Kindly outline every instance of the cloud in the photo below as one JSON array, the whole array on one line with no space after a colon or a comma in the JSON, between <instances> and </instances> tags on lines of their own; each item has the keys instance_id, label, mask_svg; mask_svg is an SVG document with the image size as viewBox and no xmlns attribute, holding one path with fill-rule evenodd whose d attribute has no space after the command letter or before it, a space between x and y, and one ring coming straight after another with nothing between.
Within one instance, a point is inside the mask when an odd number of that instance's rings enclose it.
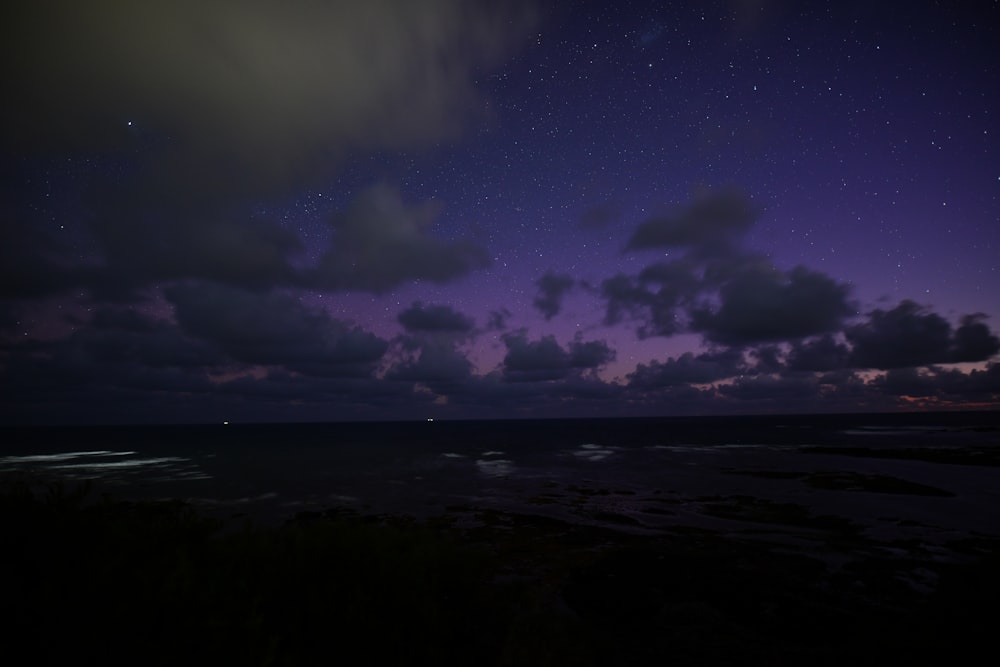
<instances>
[{"instance_id":1,"label":"cloud","mask_svg":"<svg viewBox=\"0 0 1000 667\"><path fill-rule=\"evenodd\" d=\"M141 189L110 196L94 207L98 212L90 226L103 254L104 270L94 273L95 277L91 284L99 293L111 296L158 282L189 279L207 280L254 289L262 289L292 283L295 272L291 265L291 257L302 249L297 234L268 220L247 218L237 220L238 214L220 202L206 202L200 199L186 200L161 191L151 198L143 198Z\"/></svg>"},{"instance_id":2,"label":"cloud","mask_svg":"<svg viewBox=\"0 0 1000 667\"><path fill-rule=\"evenodd\" d=\"M79 328L65 338L52 341L40 341L14 348L12 356L32 365L39 377L59 378L68 383L127 384L127 378L147 377L166 369L186 371L210 369L225 362L225 357L205 343L187 336L172 323L147 317L130 310L121 310L103 307L98 309L88 322L81 322Z\"/></svg>"},{"instance_id":3,"label":"cloud","mask_svg":"<svg viewBox=\"0 0 1000 667\"><path fill-rule=\"evenodd\" d=\"M621 322L626 316L643 320L637 332L641 338L652 336L669 336L683 331L687 325L686 308L705 285L695 266L690 260L679 260L671 262L658 262L644 268L636 278L619 274L603 281L600 288L601 295L606 301L605 324L612 325Z\"/></svg>"},{"instance_id":4,"label":"cloud","mask_svg":"<svg viewBox=\"0 0 1000 667\"><path fill-rule=\"evenodd\" d=\"M178 0L150 3L109 0L88 3L60 0L3 6L3 61L8 64L4 95L18 103L4 106L0 134L5 147L56 145L72 149L126 145L137 128L149 127L172 138L172 154L190 166L224 163L245 172L273 174L320 156L339 155L353 148L376 149L422 145L451 136L483 102L474 85L477 73L502 61L529 33L538 18L529 3L471 3L458 0L430 0L416 4L403 0L374 0L360 4L303 0L289 4L257 0Z\"/></svg>"},{"instance_id":5,"label":"cloud","mask_svg":"<svg viewBox=\"0 0 1000 667\"><path fill-rule=\"evenodd\" d=\"M570 367L580 369L595 369L603 366L614 360L616 356L615 351L610 348L605 341L583 341L580 333L575 338L568 346Z\"/></svg>"},{"instance_id":6,"label":"cloud","mask_svg":"<svg viewBox=\"0 0 1000 667\"><path fill-rule=\"evenodd\" d=\"M781 346L776 344L766 344L749 350L749 355L755 362L753 366L745 369L745 373L756 374L770 374L779 373L784 370L784 356Z\"/></svg>"},{"instance_id":7,"label":"cloud","mask_svg":"<svg viewBox=\"0 0 1000 667\"><path fill-rule=\"evenodd\" d=\"M846 345L838 342L833 335L828 334L806 341L794 341L787 357L787 366L790 371L809 371L826 372L846 367L850 351Z\"/></svg>"},{"instance_id":8,"label":"cloud","mask_svg":"<svg viewBox=\"0 0 1000 667\"><path fill-rule=\"evenodd\" d=\"M91 193L92 220L88 221L100 254L101 264L61 271L58 284L33 267L37 262L23 260L9 264L17 269L23 291L53 289L74 284L86 285L105 298L133 298L135 291L154 283L183 280L205 280L256 290L287 286L321 290L360 290L380 293L416 279L446 284L490 263L485 250L469 242L440 240L428 233L441 207L435 201L409 206L403 203L397 191L383 184L362 191L348 208L331 219L333 233L329 246L314 265L306 265L300 256L304 248L296 232L269 219L247 215L244 210L218 198L217 192L203 197L185 197L139 178L121 191ZM28 257L46 256L40 242L32 241L30 246L10 244Z\"/></svg>"},{"instance_id":9,"label":"cloud","mask_svg":"<svg viewBox=\"0 0 1000 667\"><path fill-rule=\"evenodd\" d=\"M175 285L164 290L166 297L174 306L177 323L187 334L213 344L237 361L251 364L278 365L305 375L330 376L369 376L388 348L387 342L366 331L330 317L325 312L307 308L291 296L278 293L255 293L207 283Z\"/></svg>"},{"instance_id":10,"label":"cloud","mask_svg":"<svg viewBox=\"0 0 1000 667\"><path fill-rule=\"evenodd\" d=\"M516 382L529 382L559 380L581 370L594 370L614 360L615 354L604 341L594 341L584 342L579 335L569 344L568 349L563 349L552 335L544 336L536 341L529 341L526 331L521 330L501 336L507 351L503 362L504 379Z\"/></svg>"},{"instance_id":11,"label":"cloud","mask_svg":"<svg viewBox=\"0 0 1000 667\"><path fill-rule=\"evenodd\" d=\"M329 249L320 259L316 267L304 273L303 280L307 285L321 289L354 289L381 293L408 281L425 280L437 283L450 282L488 264L488 257L484 250L468 242L447 242L428 235L426 231L439 211L439 205L433 201L409 207L403 203L398 192L383 184L371 188L361 194L348 210L334 217L332 225L335 232Z\"/></svg>"},{"instance_id":12,"label":"cloud","mask_svg":"<svg viewBox=\"0 0 1000 667\"><path fill-rule=\"evenodd\" d=\"M817 398L820 388L817 378L811 375L793 376L785 376L761 375L753 377L742 376L729 384L721 384L716 387L722 396L743 401L783 401L787 404L804 403L809 402Z\"/></svg>"},{"instance_id":13,"label":"cloud","mask_svg":"<svg viewBox=\"0 0 1000 667\"><path fill-rule=\"evenodd\" d=\"M691 309L691 328L713 341L733 345L743 345L760 342L789 340L831 332L839 328L847 316L855 312L849 300L850 289L848 285L836 282L824 274L799 266L785 273L773 269L748 271L723 285L719 291L720 304L716 307L706 304Z\"/></svg>"},{"instance_id":14,"label":"cloud","mask_svg":"<svg viewBox=\"0 0 1000 667\"><path fill-rule=\"evenodd\" d=\"M731 241L751 227L757 216L757 212L745 195L735 189L708 193L696 199L691 205L675 214L649 218L640 224L627 243L626 250L639 250L666 247L707 247Z\"/></svg>"},{"instance_id":15,"label":"cloud","mask_svg":"<svg viewBox=\"0 0 1000 667\"><path fill-rule=\"evenodd\" d=\"M956 362L974 362L987 360L1000 351L1000 338L993 334L984 322L986 316L982 314L965 315L954 334L951 352L951 361Z\"/></svg>"},{"instance_id":16,"label":"cloud","mask_svg":"<svg viewBox=\"0 0 1000 667\"><path fill-rule=\"evenodd\" d=\"M869 368L888 369L921 366L949 361L951 345L951 326L947 320L912 301L905 300L893 309L886 311L879 309L872 311L867 322L847 328L845 334L852 347L849 363L855 368Z\"/></svg>"},{"instance_id":17,"label":"cloud","mask_svg":"<svg viewBox=\"0 0 1000 667\"><path fill-rule=\"evenodd\" d=\"M508 320L512 317L512 313L508 309L501 307L502 308L490 311L487 321L486 328L487 331L500 331L505 330L508 326Z\"/></svg>"},{"instance_id":18,"label":"cloud","mask_svg":"<svg viewBox=\"0 0 1000 667\"><path fill-rule=\"evenodd\" d=\"M870 313L868 321L848 328L845 333L852 347L848 363L857 368L892 369L925 366L945 363L986 361L1000 350L1000 341L984 323L985 316L979 314L963 316L959 327L953 333L951 324L942 316L910 300L905 300L889 311L877 309Z\"/></svg>"},{"instance_id":19,"label":"cloud","mask_svg":"<svg viewBox=\"0 0 1000 667\"><path fill-rule=\"evenodd\" d=\"M563 298L568 291L574 286L575 282L571 276L564 274L559 274L549 271L535 282L539 289L539 293L532 304L549 320L560 312Z\"/></svg>"},{"instance_id":20,"label":"cloud","mask_svg":"<svg viewBox=\"0 0 1000 667\"><path fill-rule=\"evenodd\" d=\"M847 343L840 342L838 336L828 334L809 340L792 342L786 357L786 368L790 371L814 371L825 372L845 368L868 369L883 369L914 368L936 364L986 361L1000 351L1000 339L990 331L981 314L964 316L959 327L953 331L952 326L945 318L914 302L906 300L889 310L877 309L868 314L868 320L845 327L843 336Z\"/></svg>"},{"instance_id":21,"label":"cloud","mask_svg":"<svg viewBox=\"0 0 1000 667\"><path fill-rule=\"evenodd\" d=\"M78 328L66 337L54 340L28 340L4 347L4 362L0 367L0 384L18 389L6 393L0 409L0 418L11 422L40 423L81 423L97 421L163 420L181 415L183 405L198 402L204 404L214 388L207 374L228 360L211 346L187 336L170 322L151 318L129 311L100 308L88 321L78 323Z\"/></svg>"},{"instance_id":22,"label":"cloud","mask_svg":"<svg viewBox=\"0 0 1000 667\"><path fill-rule=\"evenodd\" d=\"M696 198L692 204L675 215L651 218L640 224L626 246L626 250L671 247L681 250L680 258L653 262L633 277L621 273L603 281L599 290L606 303L604 323L613 326L628 317L640 320L636 332L640 338L693 332L702 334L709 342L740 346L792 340L837 331L854 311L849 286L801 266L787 271L778 270L769 259L739 247L738 240L756 221L757 211L745 194L735 190L709 192Z\"/></svg>"},{"instance_id":23,"label":"cloud","mask_svg":"<svg viewBox=\"0 0 1000 667\"><path fill-rule=\"evenodd\" d=\"M881 393L892 396L919 398L934 398L949 401L972 401L995 402L1000 399L1000 364L995 363L982 370L976 370L966 373L956 370L948 370L934 367L921 369L911 367L890 369L884 374L872 380L870 386Z\"/></svg>"},{"instance_id":24,"label":"cloud","mask_svg":"<svg viewBox=\"0 0 1000 667\"><path fill-rule=\"evenodd\" d=\"M398 315L397 319L408 332L433 332L456 333L467 333L471 331L474 325L474 320L446 305L425 305L418 301Z\"/></svg>"},{"instance_id":25,"label":"cloud","mask_svg":"<svg viewBox=\"0 0 1000 667\"><path fill-rule=\"evenodd\" d=\"M462 385L471 379L473 366L467 358L456 349L453 342L442 340L422 340L419 345L419 351L415 358L396 364L388 370L385 376L386 380L407 381L427 384L431 390L440 395L445 395L461 389Z\"/></svg>"},{"instance_id":26,"label":"cloud","mask_svg":"<svg viewBox=\"0 0 1000 667\"><path fill-rule=\"evenodd\" d=\"M223 363L225 359L208 345L184 335L178 328L161 320L155 320L128 309L105 308L97 309L88 325L78 329L70 338L90 349L90 357L100 365L123 363L159 368L206 369Z\"/></svg>"},{"instance_id":27,"label":"cloud","mask_svg":"<svg viewBox=\"0 0 1000 667\"><path fill-rule=\"evenodd\" d=\"M147 2L55 0L43 3L5 3L0 11L0 52L5 63L5 97L17 102L0 106L0 172L5 183L0 209L6 222L0 243L0 295L30 297L82 286L114 299L133 299L144 286L170 280L209 280L258 290L287 285L382 290L413 278L445 282L485 264L486 254L470 244L447 244L415 233L395 244L376 230L374 240L355 228L342 230L340 245L310 277L319 283L307 286L296 270L302 248L296 233L252 212L246 201L273 203L329 177L345 156L431 145L458 135L470 120L482 117L486 104L476 85L483 72L504 62L529 35L540 18L531 2L471 3L460 0L374 0L360 4L304 0L287 3L253 0ZM24 213L40 204L33 182L50 181L61 186L60 200L80 199L66 224L71 241L65 248ZM346 258L357 251L386 252L387 261L400 263L395 272L364 264L354 273ZM93 237L82 244L87 261L80 263L82 224Z\"/></svg>"},{"instance_id":28,"label":"cloud","mask_svg":"<svg viewBox=\"0 0 1000 667\"><path fill-rule=\"evenodd\" d=\"M634 372L627 375L630 388L647 389L692 384L706 384L734 376L745 371L746 366L738 350L727 350L720 352L704 353L696 355L689 352L663 362L652 360L648 365L639 363Z\"/></svg>"}]
</instances>

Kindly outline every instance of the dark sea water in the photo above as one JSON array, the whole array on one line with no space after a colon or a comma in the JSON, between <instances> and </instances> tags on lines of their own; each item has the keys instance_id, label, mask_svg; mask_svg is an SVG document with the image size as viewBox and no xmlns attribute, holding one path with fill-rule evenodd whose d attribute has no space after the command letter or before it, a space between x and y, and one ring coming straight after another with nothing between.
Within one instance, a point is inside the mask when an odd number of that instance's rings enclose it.
<instances>
[{"instance_id":1,"label":"dark sea water","mask_svg":"<svg viewBox=\"0 0 1000 667\"><path fill-rule=\"evenodd\" d=\"M802 517L836 517L859 526L875 539L912 539L943 543L961 536L1000 535L1000 412L875 415L389 423L8 428L0 432L0 474L93 480L96 487L117 497L140 499L180 498L225 516L248 516L259 522L280 522L302 512L344 507L367 513L394 513L422 517L446 513L471 522L482 510L526 514L649 534L689 527L790 539L809 525Z\"/></svg>"}]
</instances>

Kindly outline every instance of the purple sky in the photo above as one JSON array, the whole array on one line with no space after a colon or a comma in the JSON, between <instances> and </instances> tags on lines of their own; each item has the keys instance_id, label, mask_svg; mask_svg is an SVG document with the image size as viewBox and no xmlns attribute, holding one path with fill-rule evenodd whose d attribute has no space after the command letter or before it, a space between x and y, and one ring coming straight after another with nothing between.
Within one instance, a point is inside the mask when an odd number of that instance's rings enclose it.
<instances>
[{"instance_id":1,"label":"purple sky","mask_svg":"<svg viewBox=\"0 0 1000 667\"><path fill-rule=\"evenodd\" d=\"M270 421L821 412L999 406L1000 166L996 145L1000 84L994 51L1000 17L996 2L908 3L905 10L874 2L488 2L383 0L363 3L176 0L162 3L50 2L3 9L4 96L0 198L0 374L3 422Z\"/></svg>"}]
</instances>

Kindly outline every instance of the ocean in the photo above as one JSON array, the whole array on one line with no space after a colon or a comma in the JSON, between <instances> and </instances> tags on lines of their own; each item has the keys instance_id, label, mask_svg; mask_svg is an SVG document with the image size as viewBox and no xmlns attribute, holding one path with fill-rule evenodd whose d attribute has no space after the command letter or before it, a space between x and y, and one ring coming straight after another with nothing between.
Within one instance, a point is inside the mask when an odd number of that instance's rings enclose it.
<instances>
[{"instance_id":1,"label":"ocean","mask_svg":"<svg viewBox=\"0 0 1000 667\"><path fill-rule=\"evenodd\" d=\"M220 516L274 525L308 513L344 508L364 514L397 514L420 518L447 514L460 523L473 524L487 512L538 517L638 534L657 534L684 529L702 529L778 542L807 540L809 531L837 521L879 541L917 540L928 545L945 545L967 536L1000 536L1000 412L559 420L214 425L4 428L0 450L0 475L91 482L98 491L123 499L181 499Z\"/></svg>"}]
</instances>

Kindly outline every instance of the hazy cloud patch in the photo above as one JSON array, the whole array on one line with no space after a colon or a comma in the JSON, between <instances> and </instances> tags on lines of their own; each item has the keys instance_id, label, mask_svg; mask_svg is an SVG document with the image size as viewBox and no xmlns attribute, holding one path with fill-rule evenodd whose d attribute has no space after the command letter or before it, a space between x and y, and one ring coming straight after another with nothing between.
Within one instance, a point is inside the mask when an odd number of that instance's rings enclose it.
<instances>
[{"instance_id":1,"label":"hazy cloud patch","mask_svg":"<svg viewBox=\"0 0 1000 667\"><path fill-rule=\"evenodd\" d=\"M507 309L502 307L492 311L491 310L487 319L486 328L487 331L501 331L507 329L508 325L508 320L512 317L512 313Z\"/></svg>"},{"instance_id":2,"label":"hazy cloud patch","mask_svg":"<svg viewBox=\"0 0 1000 667\"><path fill-rule=\"evenodd\" d=\"M614 203L602 203L589 208L581 215L579 223L581 228L586 229L605 229L622 218L622 212L620 206Z\"/></svg>"},{"instance_id":3,"label":"hazy cloud patch","mask_svg":"<svg viewBox=\"0 0 1000 667\"><path fill-rule=\"evenodd\" d=\"M757 218L757 211L745 194L735 190L713 191L696 198L693 203L673 214L653 217L642 222L633 233L626 245L626 250L638 250L668 247L706 247L730 242L749 229Z\"/></svg>"},{"instance_id":4,"label":"hazy cloud patch","mask_svg":"<svg viewBox=\"0 0 1000 667\"><path fill-rule=\"evenodd\" d=\"M575 280L569 275L556 273L549 271L536 281L539 292L532 304L544 315L546 320L550 320L561 311L564 296L575 286Z\"/></svg>"},{"instance_id":5,"label":"hazy cloud patch","mask_svg":"<svg viewBox=\"0 0 1000 667\"><path fill-rule=\"evenodd\" d=\"M398 320L408 332L436 332L461 334L470 332L474 326L474 321L469 317L455 310L449 305L425 305L421 302L417 301L397 316Z\"/></svg>"},{"instance_id":6,"label":"hazy cloud patch","mask_svg":"<svg viewBox=\"0 0 1000 667\"><path fill-rule=\"evenodd\" d=\"M172 137L170 159L175 168L208 163L271 179L289 177L295 168L318 157L339 157L352 148L406 148L449 137L483 106L474 81L481 69L497 65L529 34L538 17L529 3L470 3L459 0L430 0L417 4L403 0L374 0L363 3L298 1L293 8L264 0L176 0L166 3L100 2L61 1L5 5L2 15L4 62L9 63L6 94L19 103L5 106L0 134L6 147L82 149L128 144L143 126Z\"/></svg>"},{"instance_id":7,"label":"hazy cloud patch","mask_svg":"<svg viewBox=\"0 0 1000 667\"><path fill-rule=\"evenodd\" d=\"M472 243L443 241L426 233L441 208L435 201L407 207L397 191L384 185L377 185L362 193L347 211L335 216L332 222L334 234L330 247L313 270L305 272L304 281L311 286L322 289L355 289L381 293L408 281L423 280L438 283L448 283L490 263L486 251Z\"/></svg>"}]
</instances>

